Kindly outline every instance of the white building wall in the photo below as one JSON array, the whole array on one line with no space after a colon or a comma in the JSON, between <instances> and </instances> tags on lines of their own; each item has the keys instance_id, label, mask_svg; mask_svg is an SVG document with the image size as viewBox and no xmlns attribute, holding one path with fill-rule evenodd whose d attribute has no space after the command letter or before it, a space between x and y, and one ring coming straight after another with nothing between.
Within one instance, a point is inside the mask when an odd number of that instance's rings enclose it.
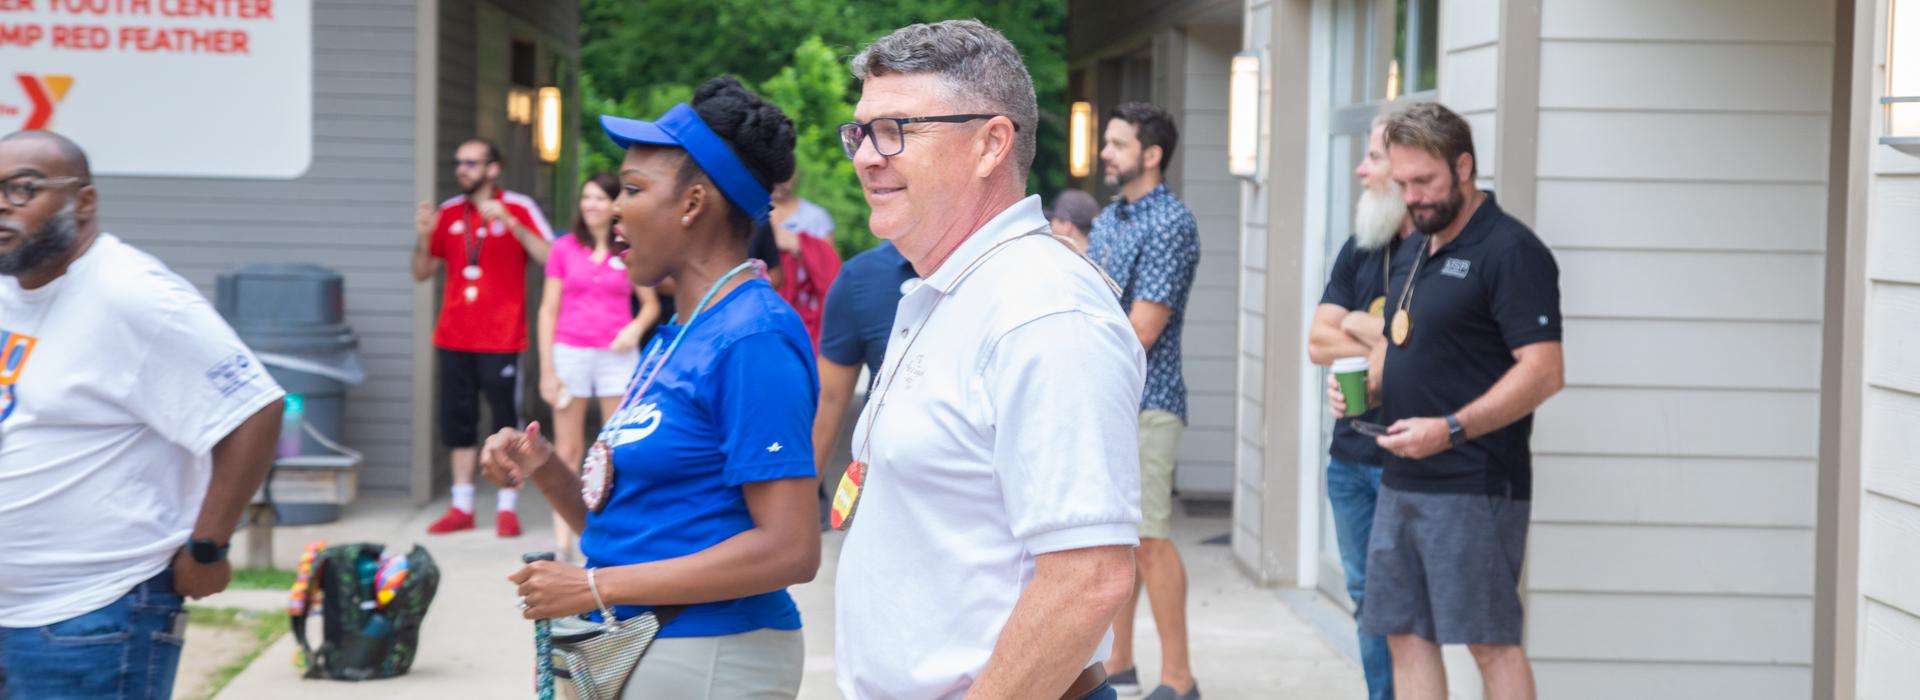
<instances>
[{"instance_id":1,"label":"white building wall","mask_svg":"<svg viewBox=\"0 0 1920 700\"><path fill-rule=\"evenodd\" d=\"M1869 147L1866 319L1861 449L1863 494L1861 504L1858 698L1874 699L1911 697L1920 687L1920 579L1920 351L1920 241L1915 222L1920 222L1920 156L1876 144ZM1886 56L1887 2L1863 3L1860 12L1876 12L1874 56ZM1884 66L1875 65L1872 82L1876 99L1885 88ZM1884 133L1877 109L1870 134Z\"/></svg>"},{"instance_id":2,"label":"white building wall","mask_svg":"<svg viewBox=\"0 0 1920 700\"><path fill-rule=\"evenodd\" d=\"M1263 542L1264 517L1292 517L1292 513L1265 513L1265 362L1264 358L1267 285L1267 222L1269 206L1266 190L1257 183L1241 181L1239 228L1241 240L1236 358L1237 388L1235 394L1234 484L1232 549L1237 560L1258 572L1269 543ZM1243 28L1246 50L1259 51L1269 48L1272 23L1272 0L1249 0ZM1259 119L1260 153L1271 153L1271 119ZM1272 96L1269 81L1262 80L1260 101L1265 115L1271 113Z\"/></svg>"},{"instance_id":3,"label":"white building wall","mask_svg":"<svg viewBox=\"0 0 1920 700\"><path fill-rule=\"evenodd\" d=\"M1811 689L1815 489L1833 5L1824 0L1542 0L1536 231L1556 252L1566 321L1567 389L1541 410L1535 432L1535 502L1527 575L1528 641L1543 698L1805 698ZM1454 66L1479 62L1452 53Z\"/></svg>"}]
</instances>

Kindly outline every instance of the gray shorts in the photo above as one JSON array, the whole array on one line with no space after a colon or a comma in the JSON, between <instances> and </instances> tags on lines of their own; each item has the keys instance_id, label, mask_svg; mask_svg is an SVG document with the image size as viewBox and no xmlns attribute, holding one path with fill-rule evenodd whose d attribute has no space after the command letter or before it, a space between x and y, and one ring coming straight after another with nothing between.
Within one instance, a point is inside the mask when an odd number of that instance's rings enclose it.
<instances>
[{"instance_id":1,"label":"gray shorts","mask_svg":"<svg viewBox=\"0 0 1920 700\"><path fill-rule=\"evenodd\" d=\"M1439 644L1483 644L1516 645L1522 642L1523 614L1518 588L1530 515L1530 502L1489 495L1409 492L1385 487L1380 490L1368 552L1365 603L1359 625L1364 633L1386 635L1414 634Z\"/></svg>"}]
</instances>

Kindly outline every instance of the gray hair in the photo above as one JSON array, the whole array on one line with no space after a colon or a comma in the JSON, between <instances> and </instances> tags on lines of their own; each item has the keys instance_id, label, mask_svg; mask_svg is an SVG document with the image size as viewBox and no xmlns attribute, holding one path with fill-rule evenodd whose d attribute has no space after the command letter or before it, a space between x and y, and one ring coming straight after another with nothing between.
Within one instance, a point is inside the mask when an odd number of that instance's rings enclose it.
<instances>
[{"instance_id":1,"label":"gray hair","mask_svg":"<svg viewBox=\"0 0 1920 700\"><path fill-rule=\"evenodd\" d=\"M863 82L881 74L937 74L958 108L975 109L1008 116L1018 127L1015 137L1015 166L1023 182L1031 167L1037 147L1038 110L1033 81L1016 47L998 31L975 19L908 25L874 41L851 60L852 75Z\"/></svg>"}]
</instances>

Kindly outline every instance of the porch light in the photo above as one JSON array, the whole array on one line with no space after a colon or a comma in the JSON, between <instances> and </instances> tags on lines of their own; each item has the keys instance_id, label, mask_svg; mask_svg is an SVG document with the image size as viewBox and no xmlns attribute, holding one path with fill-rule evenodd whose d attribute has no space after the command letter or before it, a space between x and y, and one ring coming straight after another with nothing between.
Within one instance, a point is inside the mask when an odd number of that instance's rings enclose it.
<instances>
[{"instance_id":1,"label":"porch light","mask_svg":"<svg viewBox=\"0 0 1920 700\"><path fill-rule=\"evenodd\" d=\"M525 88L516 87L508 89L506 106L508 122L515 124L531 124L533 115L533 96L531 91Z\"/></svg>"},{"instance_id":2,"label":"porch light","mask_svg":"<svg viewBox=\"0 0 1920 700\"><path fill-rule=\"evenodd\" d=\"M538 94L538 117L537 142L540 160L551 164L561 158L562 130L561 92L558 87L549 86L540 88Z\"/></svg>"},{"instance_id":3,"label":"porch light","mask_svg":"<svg viewBox=\"0 0 1920 700\"><path fill-rule=\"evenodd\" d=\"M1880 139L1880 143L1900 147L1904 150L1920 149L1920 3L1915 0L1889 0L1889 28L1887 58L1887 85L1881 102L1885 109L1884 124L1885 133Z\"/></svg>"},{"instance_id":4,"label":"porch light","mask_svg":"<svg viewBox=\"0 0 1920 700\"><path fill-rule=\"evenodd\" d=\"M1234 176L1253 177L1258 173L1258 140L1261 58L1258 52L1242 52L1232 57L1230 79L1228 169Z\"/></svg>"},{"instance_id":5,"label":"porch light","mask_svg":"<svg viewBox=\"0 0 1920 700\"><path fill-rule=\"evenodd\" d=\"M1093 107L1089 101L1076 101L1071 106L1069 130L1070 140L1070 175L1076 178L1087 177L1091 172L1092 146L1095 139L1093 117Z\"/></svg>"}]
</instances>

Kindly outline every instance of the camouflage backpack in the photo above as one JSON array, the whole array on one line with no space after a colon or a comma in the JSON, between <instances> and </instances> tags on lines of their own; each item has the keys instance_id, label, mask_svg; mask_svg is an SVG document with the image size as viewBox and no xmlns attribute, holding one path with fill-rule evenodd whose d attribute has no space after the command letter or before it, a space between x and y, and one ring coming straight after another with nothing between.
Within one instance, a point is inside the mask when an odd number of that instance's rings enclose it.
<instances>
[{"instance_id":1,"label":"camouflage backpack","mask_svg":"<svg viewBox=\"0 0 1920 700\"><path fill-rule=\"evenodd\" d=\"M300 565L289 604L292 633L301 650L297 662L305 662L305 677L355 681L393 677L407 673L416 655L421 623L437 590L441 573L425 549L416 545L408 555L385 555L381 544L361 543L325 547L325 542L310 543ZM323 639L317 650L308 643L306 621L317 607L322 617Z\"/></svg>"}]
</instances>

